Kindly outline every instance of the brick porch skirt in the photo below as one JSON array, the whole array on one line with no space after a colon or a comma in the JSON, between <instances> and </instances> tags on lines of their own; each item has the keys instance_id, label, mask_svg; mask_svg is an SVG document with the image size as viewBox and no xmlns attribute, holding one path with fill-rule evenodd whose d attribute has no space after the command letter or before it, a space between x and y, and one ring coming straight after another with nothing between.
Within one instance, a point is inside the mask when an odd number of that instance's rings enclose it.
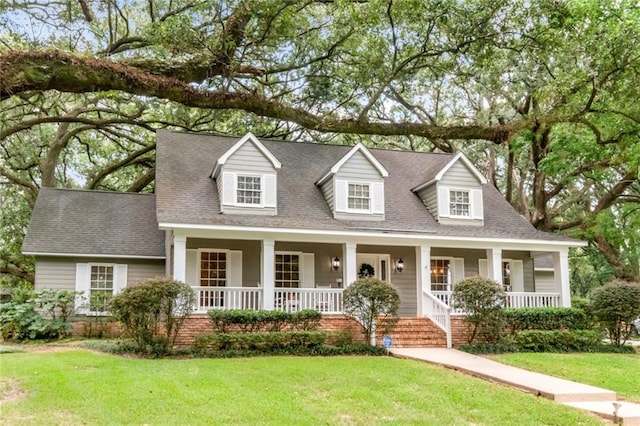
<instances>
[{"instance_id":1,"label":"brick porch skirt","mask_svg":"<svg viewBox=\"0 0 640 426\"><path fill-rule=\"evenodd\" d=\"M401 317L390 335L393 347L446 347L446 334L430 320L423 317ZM341 315L323 316L320 323L320 329L331 332L350 335L354 343L364 343L364 335L359 325L353 320ZM192 345L198 335L212 333L213 329L209 317L205 315L191 315L185 322L176 341L177 346L186 347ZM462 317L452 317L453 346L458 346L466 342L465 329ZM86 321L76 321L72 322L73 336L88 336ZM117 337L120 333L120 327L116 322L105 324L104 337ZM377 345L382 346L383 335L377 335Z\"/></svg>"}]
</instances>

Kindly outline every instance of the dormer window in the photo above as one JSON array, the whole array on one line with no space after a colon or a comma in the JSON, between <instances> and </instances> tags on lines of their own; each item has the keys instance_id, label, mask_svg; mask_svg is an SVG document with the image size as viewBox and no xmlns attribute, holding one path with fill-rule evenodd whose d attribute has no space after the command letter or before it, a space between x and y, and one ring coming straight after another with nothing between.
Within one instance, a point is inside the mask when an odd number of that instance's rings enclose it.
<instances>
[{"instance_id":1,"label":"dormer window","mask_svg":"<svg viewBox=\"0 0 640 426\"><path fill-rule=\"evenodd\" d=\"M468 190L449 190L449 213L451 216L468 217L470 216L470 195Z\"/></svg>"},{"instance_id":2,"label":"dormer window","mask_svg":"<svg viewBox=\"0 0 640 426\"><path fill-rule=\"evenodd\" d=\"M236 201L238 204L255 205L261 205L261 176L253 176L237 175Z\"/></svg>"},{"instance_id":3,"label":"dormer window","mask_svg":"<svg viewBox=\"0 0 640 426\"><path fill-rule=\"evenodd\" d=\"M348 183L348 210L361 211L370 212L370 204L371 200L370 195L370 185L362 183Z\"/></svg>"}]
</instances>

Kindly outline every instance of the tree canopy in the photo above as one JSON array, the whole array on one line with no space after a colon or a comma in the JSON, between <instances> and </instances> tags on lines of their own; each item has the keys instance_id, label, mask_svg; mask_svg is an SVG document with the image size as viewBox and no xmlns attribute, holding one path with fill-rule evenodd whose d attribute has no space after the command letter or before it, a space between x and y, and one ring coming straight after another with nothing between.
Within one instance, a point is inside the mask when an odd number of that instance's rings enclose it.
<instances>
[{"instance_id":1,"label":"tree canopy","mask_svg":"<svg viewBox=\"0 0 640 426\"><path fill-rule=\"evenodd\" d=\"M0 271L27 277L30 267L17 251L20 238L11 241L15 229L23 229L40 186L63 186L151 192L154 178L154 131L157 127L242 135L248 129L261 136L349 144L357 141L393 149L463 151L479 165L516 209L540 230L561 232L588 240L596 250L584 252L605 260L613 275L637 278L640 240L640 102L640 8L635 1L557 0L510 1L474 0L112 0L0 1L0 199L22 206L2 210Z\"/></svg>"}]
</instances>

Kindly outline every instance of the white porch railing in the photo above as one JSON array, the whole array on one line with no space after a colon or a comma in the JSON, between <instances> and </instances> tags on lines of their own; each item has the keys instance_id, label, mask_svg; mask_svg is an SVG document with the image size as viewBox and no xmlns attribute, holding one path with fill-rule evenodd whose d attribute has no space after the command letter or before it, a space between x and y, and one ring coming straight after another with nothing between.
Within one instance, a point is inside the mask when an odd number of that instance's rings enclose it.
<instances>
[{"instance_id":1,"label":"white porch railing","mask_svg":"<svg viewBox=\"0 0 640 426\"><path fill-rule=\"evenodd\" d=\"M447 348L452 348L451 314L451 308L434 295L424 291L422 301L425 315L434 323L446 333Z\"/></svg>"},{"instance_id":2,"label":"white porch railing","mask_svg":"<svg viewBox=\"0 0 640 426\"><path fill-rule=\"evenodd\" d=\"M274 310L297 311L305 309L313 309L319 311L324 314L338 314L342 313L343 305L342 293L344 289L318 288L275 288L275 301Z\"/></svg>"},{"instance_id":3,"label":"white porch railing","mask_svg":"<svg viewBox=\"0 0 640 426\"><path fill-rule=\"evenodd\" d=\"M560 307L560 293L546 293L524 292L506 292L506 307L516 308L529 307ZM432 291L431 294L448 306L452 307L454 314L464 314L463 310L453 309L453 305L452 292L448 291Z\"/></svg>"},{"instance_id":4,"label":"white porch railing","mask_svg":"<svg viewBox=\"0 0 640 426\"><path fill-rule=\"evenodd\" d=\"M195 312L199 312L204 313L213 309L220 309L225 310L236 309L257 310L262 309L262 288L242 287L192 287L196 294Z\"/></svg>"}]
</instances>

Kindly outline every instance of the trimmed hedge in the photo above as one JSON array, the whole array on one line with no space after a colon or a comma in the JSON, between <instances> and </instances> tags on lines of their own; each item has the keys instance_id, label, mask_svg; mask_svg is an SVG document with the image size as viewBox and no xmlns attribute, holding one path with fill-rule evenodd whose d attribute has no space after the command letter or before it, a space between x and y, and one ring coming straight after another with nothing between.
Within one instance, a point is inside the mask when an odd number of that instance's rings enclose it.
<instances>
[{"instance_id":1,"label":"trimmed hedge","mask_svg":"<svg viewBox=\"0 0 640 426\"><path fill-rule=\"evenodd\" d=\"M262 331L277 332L282 331L285 327L294 330L317 330L321 319L321 313L318 311L308 309L297 312L274 311L262 310L257 311L249 310L212 310L207 313L212 322L213 330L219 333L227 333L233 329L242 333L253 333Z\"/></svg>"},{"instance_id":2,"label":"trimmed hedge","mask_svg":"<svg viewBox=\"0 0 640 426\"><path fill-rule=\"evenodd\" d=\"M527 330L583 330L589 328L589 322L587 316L583 310L578 308L546 308L509 308L503 309L502 314L508 330L513 334Z\"/></svg>"},{"instance_id":3,"label":"trimmed hedge","mask_svg":"<svg viewBox=\"0 0 640 426\"><path fill-rule=\"evenodd\" d=\"M252 350L232 350L210 351L201 351L196 353L196 356L212 358L233 358L244 357L267 356L278 356L282 355L295 356L344 356L348 355L367 356L382 356L388 354L385 348L378 347L365 344L355 344L353 345L331 346L299 347L294 347L275 349L267 353L262 351Z\"/></svg>"},{"instance_id":4,"label":"trimmed hedge","mask_svg":"<svg viewBox=\"0 0 640 426\"><path fill-rule=\"evenodd\" d=\"M602 336L598 331L592 330L576 330L572 331L564 330L527 330L516 333L513 339L513 343L526 351L539 352L584 352L602 343Z\"/></svg>"},{"instance_id":5,"label":"trimmed hedge","mask_svg":"<svg viewBox=\"0 0 640 426\"><path fill-rule=\"evenodd\" d=\"M287 331L285 332L265 332L243 333L222 333L201 335L196 337L193 347L194 351L216 351L241 350L271 352L282 349L299 348L309 348L321 346L326 343L328 336L328 332L318 331Z\"/></svg>"}]
</instances>

